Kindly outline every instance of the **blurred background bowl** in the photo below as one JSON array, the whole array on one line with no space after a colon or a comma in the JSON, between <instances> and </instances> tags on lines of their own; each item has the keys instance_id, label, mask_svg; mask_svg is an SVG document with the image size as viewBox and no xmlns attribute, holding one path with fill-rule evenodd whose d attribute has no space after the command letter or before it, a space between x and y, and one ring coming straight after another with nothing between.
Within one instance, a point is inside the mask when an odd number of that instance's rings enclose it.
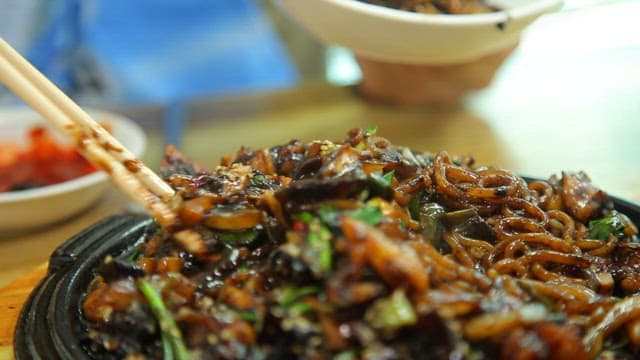
<instances>
[{"instance_id":1,"label":"blurred background bowl","mask_svg":"<svg viewBox=\"0 0 640 360\"><path fill-rule=\"evenodd\" d=\"M497 7L499 11L487 13L454 15L442 14L426 14L394 9L353 0L276 0L301 24L323 41L348 48L357 55L371 59L394 63L440 65L469 62L516 44L523 30L541 15L557 10L562 6L562 0L488 0L489 5Z\"/></svg>"},{"instance_id":2,"label":"blurred background bowl","mask_svg":"<svg viewBox=\"0 0 640 360\"><path fill-rule=\"evenodd\" d=\"M108 185L108 177L104 172L98 171L71 180L56 184L25 190L0 193L0 235L33 230L68 218L89 207L96 202L106 189ZM69 140L62 134L51 128L39 115L28 108L22 107L0 108L0 143L10 143L20 145L27 145L29 129L36 125L42 125L51 130L52 135L63 144L70 144ZM114 113L99 110L89 109L88 111L97 122L108 124L113 135L137 157L141 156L146 146L146 135L140 126L131 120Z\"/></svg>"},{"instance_id":3,"label":"blurred background bowl","mask_svg":"<svg viewBox=\"0 0 640 360\"><path fill-rule=\"evenodd\" d=\"M403 106L423 106L437 108L454 108L467 93L488 87L504 62L517 47L523 31L540 16L558 9L563 5L563 0L487 0L487 5L500 10L484 13L462 14L428 14L395 9L354 0L276 0L301 25L325 43L341 46L352 52L363 76L356 87L362 96L372 102Z\"/></svg>"}]
</instances>

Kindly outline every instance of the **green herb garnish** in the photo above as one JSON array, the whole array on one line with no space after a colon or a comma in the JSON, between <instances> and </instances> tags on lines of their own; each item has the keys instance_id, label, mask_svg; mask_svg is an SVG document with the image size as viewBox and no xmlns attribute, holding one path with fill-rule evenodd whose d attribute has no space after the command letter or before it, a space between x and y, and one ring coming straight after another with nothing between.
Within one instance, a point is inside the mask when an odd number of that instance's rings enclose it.
<instances>
[{"instance_id":1,"label":"green herb garnish","mask_svg":"<svg viewBox=\"0 0 640 360\"><path fill-rule=\"evenodd\" d=\"M420 192L420 193L412 197L408 205L408 208L412 219L418 221L420 218L420 202L423 192Z\"/></svg>"},{"instance_id":2,"label":"green herb garnish","mask_svg":"<svg viewBox=\"0 0 640 360\"><path fill-rule=\"evenodd\" d=\"M351 216L371 226L374 226L378 224L382 221L383 217L381 209L377 206L371 205L366 205L352 212L351 211Z\"/></svg>"},{"instance_id":3,"label":"green herb garnish","mask_svg":"<svg viewBox=\"0 0 640 360\"><path fill-rule=\"evenodd\" d=\"M310 286L299 287L287 286L281 287L275 291L277 302L284 307L288 308L300 298L309 295L315 294L320 291L320 287L310 285Z\"/></svg>"},{"instance_id":4,"label":"green herb garnish","mask_svg":"<svg viewBox=\"0 0 640 360\"><path fill-rule=\"evenodd\" d=\"M327 271L331 269L332 265L332 255L331 238L332 236L330 231L327 227L320 223L321 222L317 220L311 224L308 236L308 242L314 251L313 252L318 254L318 263L320 271Z\"/></svg>"},{"instance_id":5,"label":"green herb garnish","mask_svg":"<svg viewBox=\"0 0 640 360\"><path fill-rule=\"evenodd\" d=\"M340 227L340 220L338 211L333 206L329 205L322 205L317 211L318 216L322 222L326 224L331 227Z\"/></svg>"},{"instance_id":6,"label":"green herb garnish","mask_svg":"<svg viewBox=\"0 0 640 360\"><path fill-rule=\"evenodd\" d=\"M618 238L625 237L625 219L622 214L618 213L617 211L613 211L612 213L600 219L589 221L588 225L589 233L589 237L593 239L603 240L607 240L610 234Z\"/></svg>"},{"instance_id":7,"label":"green herb garnish","mask_svg":"<svg viewBox=\"0 0 640 360\"><path fill-rule=\"evenodd\" d=\"M222 234L220 239L225 243L231 245L239 246L246 245L250 244L258 238L259 232L255 229L248 229L250 230L235 232L227 232Z\"/></svg>"},{"instance_id":8,"label":"green herb garnish","mask_svg":"<svg viewBox=\"0 0 640 360\"><path fill-rule=\"evenodd\" d=\"M253 311L239 311L237 312L241 319L245 320L245 321L253 323L257 322L258 318L257 314Z\"/></svg>"},{"instance_id":9,"label":"green herb garnish","mask_svg":"<svg viewBox=\"0 0 640 360\"><path fill-rule=\"evenodd\" d=\"M340 352L333 357L333 360L352 360L357 359L357 354L356 350L348 350Z\"/></svg>"},{"instance_id":10,"label":"green herb garnish","mask_svg":"<svg viewBox=\"0 0 640 360\"><path fill-rule=\"evenodd\" d=\"M269 183L269 180L266 175L259 173L254 173L254 175L250 178L249 182L249 186L255 187L259 187L263 188L268 187Z\"/></svg>"},{"instance_id":11,"label":"green herb garnish","mask_svg":"<svg viewBox=\"0 0 640 360\"><path fill-rule=\"evenodd\" d=\"M170 339L170 338L165 332L161 332L161 341L163 349L163 360L172 360L174 359L172 346Z\"/></svg>"},{"instance_id":12,"label":"green herb garnish","mask_svg":"<svg viewBox=\"0 0 640 360\"><path fill-rule=\"evenodd\" d=\"M300 212L302 213L297 213L292 215L292 218L295 220L299 220L307 224L311 224L314 220L315 219L314 215L309 212Z\"/></svg>"},{"instance_id":13,"label":"green herb garnish","mask_svg":"<svg viewBox=\"0 0 640 360\"><path fill-rule=\"evenodd\" d=\"M387 336L391 336L399 329L403 327L415 324L417 321L417 316L411 303L402 289L396 289L390 297L379 299L368 308L365 314L365 318L371 326L379 330Z\"/></svg>"},{"instance_id":14,"label":"green herb garnish","mask_svg":"<svg viewBox=\"0 0 640 360\"><path fill-rule=\"evenodd\" d=\"M320 217L327 219L328 221L335 222L335 226L339 226L339 220L336 215L331 215L333 208L329 206L319 211L318 217L309 212L303 212L292 215L292 219L304 222L308 226L308 230L306 234L306 242L302 247L302 258L310 267L315 274L323 273L331 270L332 264L332 243L331 245L332 234L328 226L324 224ZM336 216L335 219L329 219L330 216Z\"/></svg>"},{"instance_id":15,"label":"green herb garnish","mask_svg":"<svg viewBox=\"0 0 640 360\"><path fill-rule=\"evenodd\" d=\"M149 282L144 279L140 278L137 282L138 287L147 300L153 314L158 322L161 332L163 348L166 358L182 360L186 360L190 359L190 355L184 342L180 330L163 301L161 296ZM164 344L171 344L169 347ZM170 357L166 353L171 353Z\"/></svg>"},{"instance_id":16,"label":"green herb garnish","mask_svg":"<svg viewBox=\"0 0 640 360\"><path fill-rule=\"evenodd\" d=\"M135 263L142 254L143 256L143 251L139 248L137 248L131 252L127 257L126 255L125 261L129 263Z\"/></svg>"},{"instance_id":17,"label":"green herb garnish","mask_svg":"<svg viewBox=\"0 0 640 360\"><path fill-rule=\"evenodd\" d=\"M391 187L394 177L394 171L390 171L385 174L384 174L380 171L376 172L374 172L370 174L371 178L373 179L376 184L383 188L387 188Z\"/></svg>"},{"instance_id":18,"label":"green herb garnish","mask_svg":"<svg viewBox=\"0 0 640 360\"><path fill-rule=\"evenodd\" d=\"M365 128L365 133L367 136L371 136L375 134L377 131L378 127L377 125L373 125L371 126L367 126L369 127Z\"/></svg>"},{"instance_id":19,"label":"green herb garnish","mask_svg":"<svg viewBox=\"0 0 640 360\"><path fill-rule=\"evenodd\" d=\"M294 314L303 314L312 311L313 309L310 305L306 303L301 301L302 302L297 302L289 306L288 309L289 313Z\"/></svg>"}]
</instances>

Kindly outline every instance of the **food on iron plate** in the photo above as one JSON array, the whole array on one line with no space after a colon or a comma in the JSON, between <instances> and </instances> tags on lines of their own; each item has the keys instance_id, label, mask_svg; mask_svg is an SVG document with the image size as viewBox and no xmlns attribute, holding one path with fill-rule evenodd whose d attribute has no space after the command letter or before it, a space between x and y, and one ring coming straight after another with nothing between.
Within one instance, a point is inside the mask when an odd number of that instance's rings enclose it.
<instances>
[{"instance_id":1,"label":"food on iron plate","mask_svg":"<svg viewBox=\"0 0 640 360\"><path fill-rule=\"evenodd\" d=\"M175 149L168 149L162 175L184 200L180 208L180 227L156 230L135 251L105 259L82 300L84 317L88 320L86 350L95 356L124 358L281 359L636 359L640 340L640 254L636 227L626 215L615 210L608 195L594 186L585 174L564 172L544 180L527 181L507 170L476 165L471 157L452 157L444 151L432 154L394 145L371 129L353 129L342 143L323 140L306 143L295 140L283 145L259 150L244 147L210 171L184 157Z\"/></svg>"},{"instance_id":2,"label":"food on iron plate","mask_svg":"<svg viewBox=\"0 0 640 360\"><path fill-rule=\"evenodd\" d=\"M358 0L364 2L391 8L420 13L433 14L464 14L483 13L496 11L497 9L489 5L486 1L480 0Z\"/></svg>"},{"instance_id":3,"label":"food on iron plate","mask_svg":"<svg viewBox=\"0 0 640 360\"><path fill-rule=\"evenodd\" d=\"M24 190L63 182L95 172L97 168L90 163L79 154L73 146L64 145L58 142L44 126L34 126L28 130L28 144L24 147L11 143L0 143L0 192Z\"/></svg>"}]
</instances>

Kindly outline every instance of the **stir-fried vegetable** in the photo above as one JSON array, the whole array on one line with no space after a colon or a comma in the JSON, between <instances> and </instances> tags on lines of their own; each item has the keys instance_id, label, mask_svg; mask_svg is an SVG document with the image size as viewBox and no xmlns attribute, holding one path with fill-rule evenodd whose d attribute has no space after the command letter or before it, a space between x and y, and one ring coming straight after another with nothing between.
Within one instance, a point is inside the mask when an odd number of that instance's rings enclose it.
<instances>
[{"instance_id":1,"label":"stir-fried vegetable","mask_svg":"<svg viewBox=\"0 0 640 360\"><path fill-rule=\"evenodd\" d=\"M440 218L445 212L444 208L440 205L436 203L427 203L420 208L419 217L420 223L422 227L422 232L425 238L429 240L435 244L440 242L444 228Z\"/></svg>"},{"instance_id":2,"label":"stir-fried vegetable","mask_svg":"<svg viewBox=\"0 0 640 360\"><path fill-rule=\"evenodd\" d=\"M186 346L183 341L181 332L174 320L171 313L166 307L160 295L149 282L143 279L138 279L138 285L140 290L146 298L152 311L158 322L161 333L163 346L163 352L165 359L189 360L190 356Z\"/></svg>"},{"instance_id":3,"label":"stir-fried vegetable","mask_svg":"<svg viewBox=\"0 0 640 360\"><path fill-rule=\"evenodd\" d=\"M589 229L589 236L594 239L605 240L611 235L620 238L625 236L625 224L627 222L621 213L614 211L608 215L600 219L590 221L588 225Z\"/></svg>"},{"instance_id":4,"label":"stir-fried vegetable","mask_svg":"<svg viewBox=\"0 0 640 360\"><path fill-rule=\"evenodd\" d=\"M318 293L321 289L316 286L308 286L300 287L287 286L277 289L274 294L275 294L277 302L284 307L288 307L292 305L299 299L302 297Z\"/></svg>"},{"instance_id":5,"label":"stir-fried vegetable","mask_svg":"<svg viewBox=\"0 0 640 360\"><path fill-rule=\"evenodd\" d=\"M382 212L381 212L380 208L374 205L368 205L368 204L354 211L352 211L349 215L371 226L375 226L381 222L383 218Z\"/></svg>"},{"instance_id":6,"label":"stir-fried vegetable","mask_svg":"<svg viewBox=\"0 0 640 360\"><path fill-rule=\"evenodd\" d=\"M395 331L404 326L415 324L417 320L417 316L410 301L407 298L403 290L397 288L390 297L377 300L367 311L365 317L373 327L382 331L385 336L392 336Z\"/></svg>"},{"instance_id":7,"label":"stir-fried vegetable","mask_svg":"<svg viewBox=\"0 0 640 360\"><path fill-rule=\"evenodd\" d=\"M394 173L395 172L391 171L384 174L381 172L375 172L370 174L371 178L376 184L382 188L387 188L391 187L394 177Z\"/></svg>"}]
</instances>

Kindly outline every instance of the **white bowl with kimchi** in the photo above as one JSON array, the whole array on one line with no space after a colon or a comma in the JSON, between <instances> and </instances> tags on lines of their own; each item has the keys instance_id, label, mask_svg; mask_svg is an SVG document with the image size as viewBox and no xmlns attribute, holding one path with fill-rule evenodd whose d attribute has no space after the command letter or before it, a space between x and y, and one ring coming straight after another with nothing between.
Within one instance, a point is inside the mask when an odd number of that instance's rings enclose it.
<instances>
[{"instance_id":1,"label":"white bowl with kimchi","mask_svg":"<svg viewBox=\"0 0 640 360\"><path fill-rule=\"evenodd\" d=\"M358 55L374 60L396 63L439 65L470 62L514 45L518 42L522 31L541 15L560 9L563 0L486 0L487 5L492 9L487 12L466 14L430 13L413 12L378 5L372 0L277 0L298 21L323 41L348 48Z\"/></svg>"},{"instance_id":2,"label":"white bowl with kimchi","mask_svg":"<svg viewBox=\"0 0 640 360\"><path fill-rule=\"evenodd\" d=\"M67 219L88 208L98 200L108 186L108 178L105 173L96 169L77 153L69 139L51 127L36 113L25 107L12 107L0 109L0 234L22 232L37 229ZM88 110L93 118L102 124L127 148L136 156L141 156L146 145L146 134L135 122L120 115L100 110Z\"/></svg>"}]
</instances>

